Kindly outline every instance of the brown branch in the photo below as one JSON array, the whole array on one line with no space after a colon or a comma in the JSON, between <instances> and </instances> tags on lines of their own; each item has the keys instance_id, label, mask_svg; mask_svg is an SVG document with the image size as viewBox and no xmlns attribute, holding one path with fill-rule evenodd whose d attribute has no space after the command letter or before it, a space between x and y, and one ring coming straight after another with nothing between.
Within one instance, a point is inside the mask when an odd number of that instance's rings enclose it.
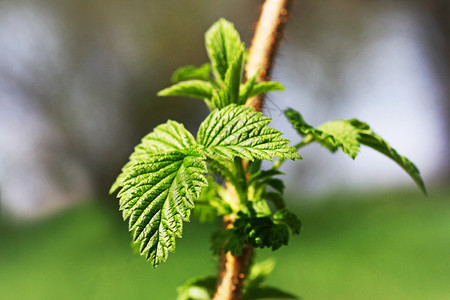
<instances>
[{"instance_id":1,"label":"brown branch","mask_svg":"<svg viewBox=\"0 0 450 300\"><path fill-rule=\"evenodd\" d=\"M249 78L258 73L257 78L257 82L269 80L275 55L279 45L282 35L282 30L287 20L288 10L292 0L266 0L263 6L252 43L247 63L245 67L246 78ZM242 288L252 259L253 249L250 245L246 245L243 250L241 256L233 256L230 252L222 254L219 261L220 264L217 289L213 299L216 300L240 300L242 297ZM264 95L260 95L249 99L245 105L253 107L256 111L261 111L264 103ZM239 205L239 201L235 189L231 184L226 184L227 190L230 197L235 204ZM234 220L228 216L224 216L224 228L232 228Z\"/></svg>"},{"instance_id":2,"label":"brown branch","mask_svg":"<svg viewBox=\"0 0 450 300\"><path fill-rule=\"evenodd\" d=\"M290 0L266 0L261 13L252 42L247 63L245 67L246 78L250 78L255 74L259 73L257 76L257 82L269 80L276 52L282 37L282 31L287 20L288 11L292 1ZM264 94L248 99L246 105L253 107L258 111L261 111L264 103Z\"/></svg>"}]
</instances>

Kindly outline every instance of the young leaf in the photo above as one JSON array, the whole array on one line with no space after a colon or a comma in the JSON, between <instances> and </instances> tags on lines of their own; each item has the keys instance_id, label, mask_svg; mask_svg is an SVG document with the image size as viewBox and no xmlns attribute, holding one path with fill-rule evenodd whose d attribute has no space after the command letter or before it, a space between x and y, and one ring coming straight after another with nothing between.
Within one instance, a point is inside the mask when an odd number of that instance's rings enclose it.
<instances>
[{"instance_id":1,"label":"young leaf","mask_svg":"<svg viewBox=\"0 0 450 300\"><path fill-rule=\"evenodd\" d=\"M263 194L263 198L272 202L277 209L282 209L286 207L283 195L279 192L267 192L267 191Z\"/></svg>"},{"instance_id":2,"label":"young leaf","mask_svg":"<svg viewBox=\"0 0 450 300\"><path fill-rule=\"evenodd\" d=\"M407 172L424 194L427 194L425 185L421 177L420 173L418 169L410 160L403 156L402 156L394 149L383 139L372 131L368 124L355 119L348 120L353 126L359 130L359 142L385 155L393 160Z\"/></svg>"},{"instance_id":3,"label":"young leaf","mask_svg":"<svg viewBox=\"0 0 450 300\"><path fill-rule=\"evenodd\" d=\"M247 239L250 244L254 247L263 248L270 247L273 251L279 249L282 245L287 245L289 240L289 232L287 226L284 224L277 224L272 221L269 217L257 217L255 218L251 218L249 223L245 229L245 231L248 235Z\"/></svg>"},{"instance_id":4,"label":"young leaf","mask_svg":"<svg viewBox=\"0 0 450 300\"><path fill-rule=\"evenodd\" d=\"M269 186L270 186L278 192L281 193L283 193L285 187L284 183L281 179L273 178L269 178L265 180L262 182L266 184Z\"/></svg>"},{"instance_id":5,"label":"young leaf","mask_svg":"<svg viewBox=\"0 0 450 300\"><path fill-rule=\"evenodd\" d=\"M262 165L262 160L256 159L258 160L253 161L248 163L248 171L250 174L252 176L260 170Z\"/></svg>"},{"instance_id":6,"label":"young leaf","mask_svg":"<svg viewBox=\"0 0 450 300\"><path fill-rule=\"evenodd\" d=\"M238 105L245 105L248 98L250 98L255 84L256 84L257 74L254 75L244 83L240 89L239 100Z\"/></svg>"},{"instance_id":7,"label":"young leaf","mask_svg":"<svg viewBox=\"0 0 450 300\"><path fill-rule=\"evenodd\" d=\"M301 222L296 215L285 208L278 210L273 216L274 223L279 224L286 224L291 230L293 234L299 234L302 226Z\"/></svg>"},{"instance_id":8,"label":"young leaf","mask_svg":"<svg viewBox=\"0 0 450 300\"><path fill-rule=\"evenodd\" d=\"M287 108L284 112L285 115L288 120L300 136L304 137L309 134L314 135L314 136L319 135L320 137L321 132L320 132L307 123L305 121L301 114L297 111L291 108Z\"/></svg>"},{"instance_id":9,"label":"young leaf","mask_svg":"<svg viewBox=\"0 0 450 300\"><path fill-rule=\"evenodd\" d=\"M223 98L220 106L216 107L220 109L230 104L239 102L239 94L243 67L243 63L244 47L242 46L240 50L236 55L234 59L231 63L225 75L225 86L221 89L227 91L223 94L227 96Z\"/></svg>"},{"instance_id":10,"label":"young leaf","mask_svg":"<svg viewBox=\"0 0 450 300\"><path fill-rule=\"evenodd\" d=\"M130 160L122 169L121 173L113 184L110 190L110 194L117 190L121 186L124 179L127 175L128 171L135 162L140 160L142 156L164 152L172 151L176 150L187 149L197 144L192 134L185 129L183 125L170 119L167 123L159 125L150 133L142 139L142 143L135 147L134 152L130 155Z\"/></svg>"},{"instance_id":11,"label":"young leaf","mask_svg":"<svg viewBox=\"0 0 450 300\"><path fill-rule=\"evenodd\" d=\"M259 82L255 84L248 97L249 98L257 95L262 94L268 93L274 91L284 91L284 87L280 82L268 81L262 81L264 82Z\"/></svg>"},{"instance_id":12,"label":"young leaf","mask_svg":"<svg viewBox=\"0 0 450 300\"><path fill-rule=\"evenodd\" d=\"M358 155L359 151L360 144L359 139L359 133L358 129L354 127L351 123L346 120L337 120L335 121L328 122L318 127L318 132L320 132L320 138L324 140L324 142L330 145L333 150L339 147L343 152L347 154L354 159Z\"/></svg>"},{"instance_id":13,"label":"young leaf","mask_svg":"<svg viewBox=\"0 0 450 300\"><path fill-rule=\"evenodd\" d=\"M215 157L208 157L207 161L208 171L212 174L218 176L227 181L234 182L239 179L237 174L234 173L234 162L232 161L224 160L218 155Z\"/></svg>"},{"instance_id":14,"label":"young leaf","mask_svg":"<svg viewBox=\"0 0 450 300\"><path fill-rule=\"evenodd\" d=\"M123 217L129 221L129 229L133 232L134 242L140 244L140 253L145 256L156 266L167 258L168 252L175 250L175 237L180 237L182 232L182 221L188 221L190 212L194 205L194 201L199 198L202 187L208 184L203 174L206 173L206 159L201 146L197 145L192 135L180 123L170 121L155 128L153 132L144 137L141 144L136 147L135 151L130 157L130 161L124 168L115 185L122 187L118 195Z\"/></svg>"},{"instance_id":15,"label":"young leaf","mask_svg":"<svg viewBox=\"0 0 450 300\"><path fill-rule=\"evenodd\" d=\"M213 92L213 88L212 84L206 81L198 80L189 80L187 81L183 81L173 85L158 92L157 96L182 96L195 98L206 99L211 99Z\"/></svg>"},{"instance_id":16,"label":"young leaf","mask_svg":"<svg viewBox=\"0 0 450 300\"><path fill-rule=\"evenodd\" d=\"M209 63L206 63L199 67L191 66L191 65L179 68L173 74L171 78L172 83L177 83L181 81L187 80L196 79L207 81L209 81L210 77L211 67Z\"/></svg>"},{"instance_id":17,"label":"young leaf","mask_svg":"<svg viewBox=\"0 0 450 300\"><path fill-rule=\"evenodd\" d=\"M272 156L282 159L290 159L301 158L294 148L288 145L289 140L280 137L281 133L275 129L267 127L272 119L262 116L261 112L254 112L251 108L232 104L222 109L213 111L200 126L197 136L198 143L204 146L209 155L219 154L225 158L231 160L236 156L247 160L261 159L272 160Z\"/></svg>"},{"instance_id":18,"label":"young leaf","mask_svg":"<svg viewBox=\"0 0 450 300\"><path fill-rule=\"evenodd\" d=\"M333 152L340 148L353 159L358 155L360 144L358 140L358 131L345 120L332 121L324 124L316 129L304 121L304 120L300 113L290 108L285 110L285 114L289 121L300 135L303 136L310 135L315 140L319 142Z\"/></svg>"},{"instance_id":19,"label":"young leaf","mask_svg":"<svg viewBox=\"0 0 450 300\"><path fill-rule=\"evenodd\" d=\"M268 169L270 170L260 170L251 175L249 179L249 184L256 183L259 181L265 180L266 179L270 179L274 176L279 175L281 175L286 174L278 170L272 169Z\"/></svg>"},{"instance_id":20,"label":"young leaf","mask_svg":"<svg viewBox=\"0 0 450 300\"><path fill-rule=\"evenodd\" d=\"M166 153L149 155L139 162L135 162L129 170L128 174L122 183L123 187L119 193L120 201L120 208L123 212L124 217L129 220L129 230L133 231L134 241L141 243L140 252L156 266L167 259L168 253L175 250L175 237L181 237L182 229L182 221L189 221L190 210L194 207L194 200L198 198L202 187L208 183L203 175L206 171L205 156L196 147L187 151L174 151Z\"/></svg>"},{"instance_id":21,"label":"young leaf","mask_svg":"<svg viewBox=\"0 0 450 300\"><path fill-rule=\"evenodd\" d=\"M424 183L416 166L409 160L406 157L402 156L383 139L372 131L368 124L355 119L333 121L326 123L315 129L304 121L301 115L293 109L287 109L285 114L296 130L303 136L309 135L314 139L331 150L334 151L340 148L351 157L354 158L357 156L361 144L368 146L392 159L407 172L424 194L426 194L426 189Z\"/></svg>"},{"instance_id":22,"label":"young leaf","mask_svg":"<svg viewBox=\"0 0 450 300\"><path fill-rule=\"evenodd\" d=\"M217 81L222 82L224 81L227 70L241 50L243 46L243 44L240 39L239 33L235 30L234 25L224 19L220 19L206 32L205 37L206 48L209 57L212 63L213 70Z\"/></svg>"}]
</instances>

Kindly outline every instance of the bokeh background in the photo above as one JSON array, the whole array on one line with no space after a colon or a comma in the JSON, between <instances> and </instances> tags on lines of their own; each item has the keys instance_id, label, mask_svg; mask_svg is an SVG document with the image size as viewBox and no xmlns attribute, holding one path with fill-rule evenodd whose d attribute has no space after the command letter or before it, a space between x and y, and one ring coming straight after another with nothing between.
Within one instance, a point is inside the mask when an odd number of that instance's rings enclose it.
<instances>
[{"instance_id":1,"label":"bokeh background","mask_svg":"<svg viewBox=\"0 0 450 300\"><path fill-rule=\"evenodd\" d=\"M0 255L0 299L175 299L177 286L190 277L215 273L215 263L208 249L209 234L220 225L186 224L184 238L178 241L177 250L157 271L129 248L130 238L118 212L118 200L106 193L135 145L157 125L171 119L184 123L189 130L195 131L208 112L201 101L182 98L158 98L155 93L170 84L170 74L180 66L207 62L203 41L206 29L221 16L233 22L249 46L261 2L255 0L179 1L135 0L128 1L104 0L0 0L0 176L1 192ZM353 161L341 153L332 154L314 144L301 151L304 161L285 164L288 201L304 222L303 234L290 241L291 245L277 252L259 251L257 260L272 256L279 262L269 282L309 299L445 299L450 297L450 203L449 177L450 73L450 4L444 0L383 0L377 1L328 0L324 1L295 1L272 77L286 85L286 92L268 94L265 113L274 119L272 126L284 131L293 142L299 140L283 118L282 110L289 106L301 111L308 122L316 126L329 120L356 117L367 122L397 150L417 164L429 189L429 197L423 197L408 176L391 161L367 148Z\"/></svg>"}]
</instances>

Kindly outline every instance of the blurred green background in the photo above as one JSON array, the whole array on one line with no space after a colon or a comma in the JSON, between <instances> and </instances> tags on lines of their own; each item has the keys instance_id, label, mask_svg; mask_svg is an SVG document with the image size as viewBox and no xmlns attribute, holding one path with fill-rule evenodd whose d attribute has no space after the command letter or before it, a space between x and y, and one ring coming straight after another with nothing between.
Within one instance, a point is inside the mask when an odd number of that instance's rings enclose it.
<instances>
[{"instance_id":1,"label":"blurred green background","mask_svg":"<svg viewBox=\"0 0 450 300\"><path fill-rule=\"evenodd\" d=\"M450 295L448 280L450 272L449 231L450 207L447 189L432 193L426 200L415 191L399 191L383 193L370 191L366 194L341 194L322 198L310 205L295 205L294 209L302 219L304 226L301 234L291 239L289 245L277 251L257 250L256 261L273 256L278 264L269 279L268 283L295 293L306 299L448 299ZM185 224L183 239L178 239L176 252L170 255L168 261L155 269L141 257L134 253L130 246L130 237L118 214L110 214L100 203L93 202L82 205L71 211L32 226L6 227L1 230L0 266L0 296L4 299L175 299L177 286L192 277L214 274L217 266L208 248L210 234L220 226L207 226L194 222Z\"/></svg>"},{"instance_id":2,"label":"blurred green background","mask_svg":"<svg viewBox=\"0 0 450 300\"><path fill-rule=\"evenodd\" d=\"M201 65L208 60L203 45L204 31L221 16L234 23L248 46L262 1L252 0L187 1L132 0L127 2L112 0L0 0L0 182L1 186L0 259L0 299L175 299L177 286L188 278L215 273L216 264L209 250L209 236L219 225L186 224L184 238L177 241L177 252L156 270L130 249L130 237L118 211L118 201L106 192L138 141L157 125L171 118L183 123L193 132L208 112L201 102L190 99L156 97L157 91L169 85L171 73L181 65ZM290 246L276 252L258 251L257 260L273 256L278 263L269 283L294 292L306 299L448 299L450 271L449 148L450 45L449 2L444 0L383 0L377 1L328 0L324 1L295 1L272 76L286 86L286 92L269 94L264 112L275 120L271 125L283 131L295 143L298 139L283 118L281 111L288 106L298 109L309 123L317 125L332 119L357 117L367 122L397 150L417 164L429 189L429 197L422 196L407 175L391 161L365 148L355 161L339 153L333 155L315 145L302 150L303 161L285 165L288 202L303 220L303 233L290 241Z\"/></svg>"}]
</instances>

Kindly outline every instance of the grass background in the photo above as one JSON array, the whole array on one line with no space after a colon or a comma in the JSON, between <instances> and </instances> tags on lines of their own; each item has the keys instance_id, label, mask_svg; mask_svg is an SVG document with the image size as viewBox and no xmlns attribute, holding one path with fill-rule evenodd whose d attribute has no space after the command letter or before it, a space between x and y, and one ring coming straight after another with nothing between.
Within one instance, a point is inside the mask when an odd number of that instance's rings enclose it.
<instances>
[{"instance_id":1,"label":"grass background","mask_svg":"<svg viewBox=\"0 0 450 300\"><path fill-rule=\"evenodd\" d=\"M340 194L313 201L305 201L294 207L303 221L304 227L300 236L291 239L290 245L275 252L268 250L258 250L256 260L274 257L277 265L268 283L295 293L306 299L450 299L450 206L448 190L440 190L425 198L416 191L391 191L362 194ZM18 226L3 224L0 230L0 299L176 299L176 287L191 277L215 273L215 262L209 251L209 235L218 227L200 224L193 222L185 224L183 239L178 239L176 253L170 255L168 261L155 269L141 257L133 253L130 246L130 237L119 215L103 204L93 201L40 223Z\"/></svg>"}]
</instances>

